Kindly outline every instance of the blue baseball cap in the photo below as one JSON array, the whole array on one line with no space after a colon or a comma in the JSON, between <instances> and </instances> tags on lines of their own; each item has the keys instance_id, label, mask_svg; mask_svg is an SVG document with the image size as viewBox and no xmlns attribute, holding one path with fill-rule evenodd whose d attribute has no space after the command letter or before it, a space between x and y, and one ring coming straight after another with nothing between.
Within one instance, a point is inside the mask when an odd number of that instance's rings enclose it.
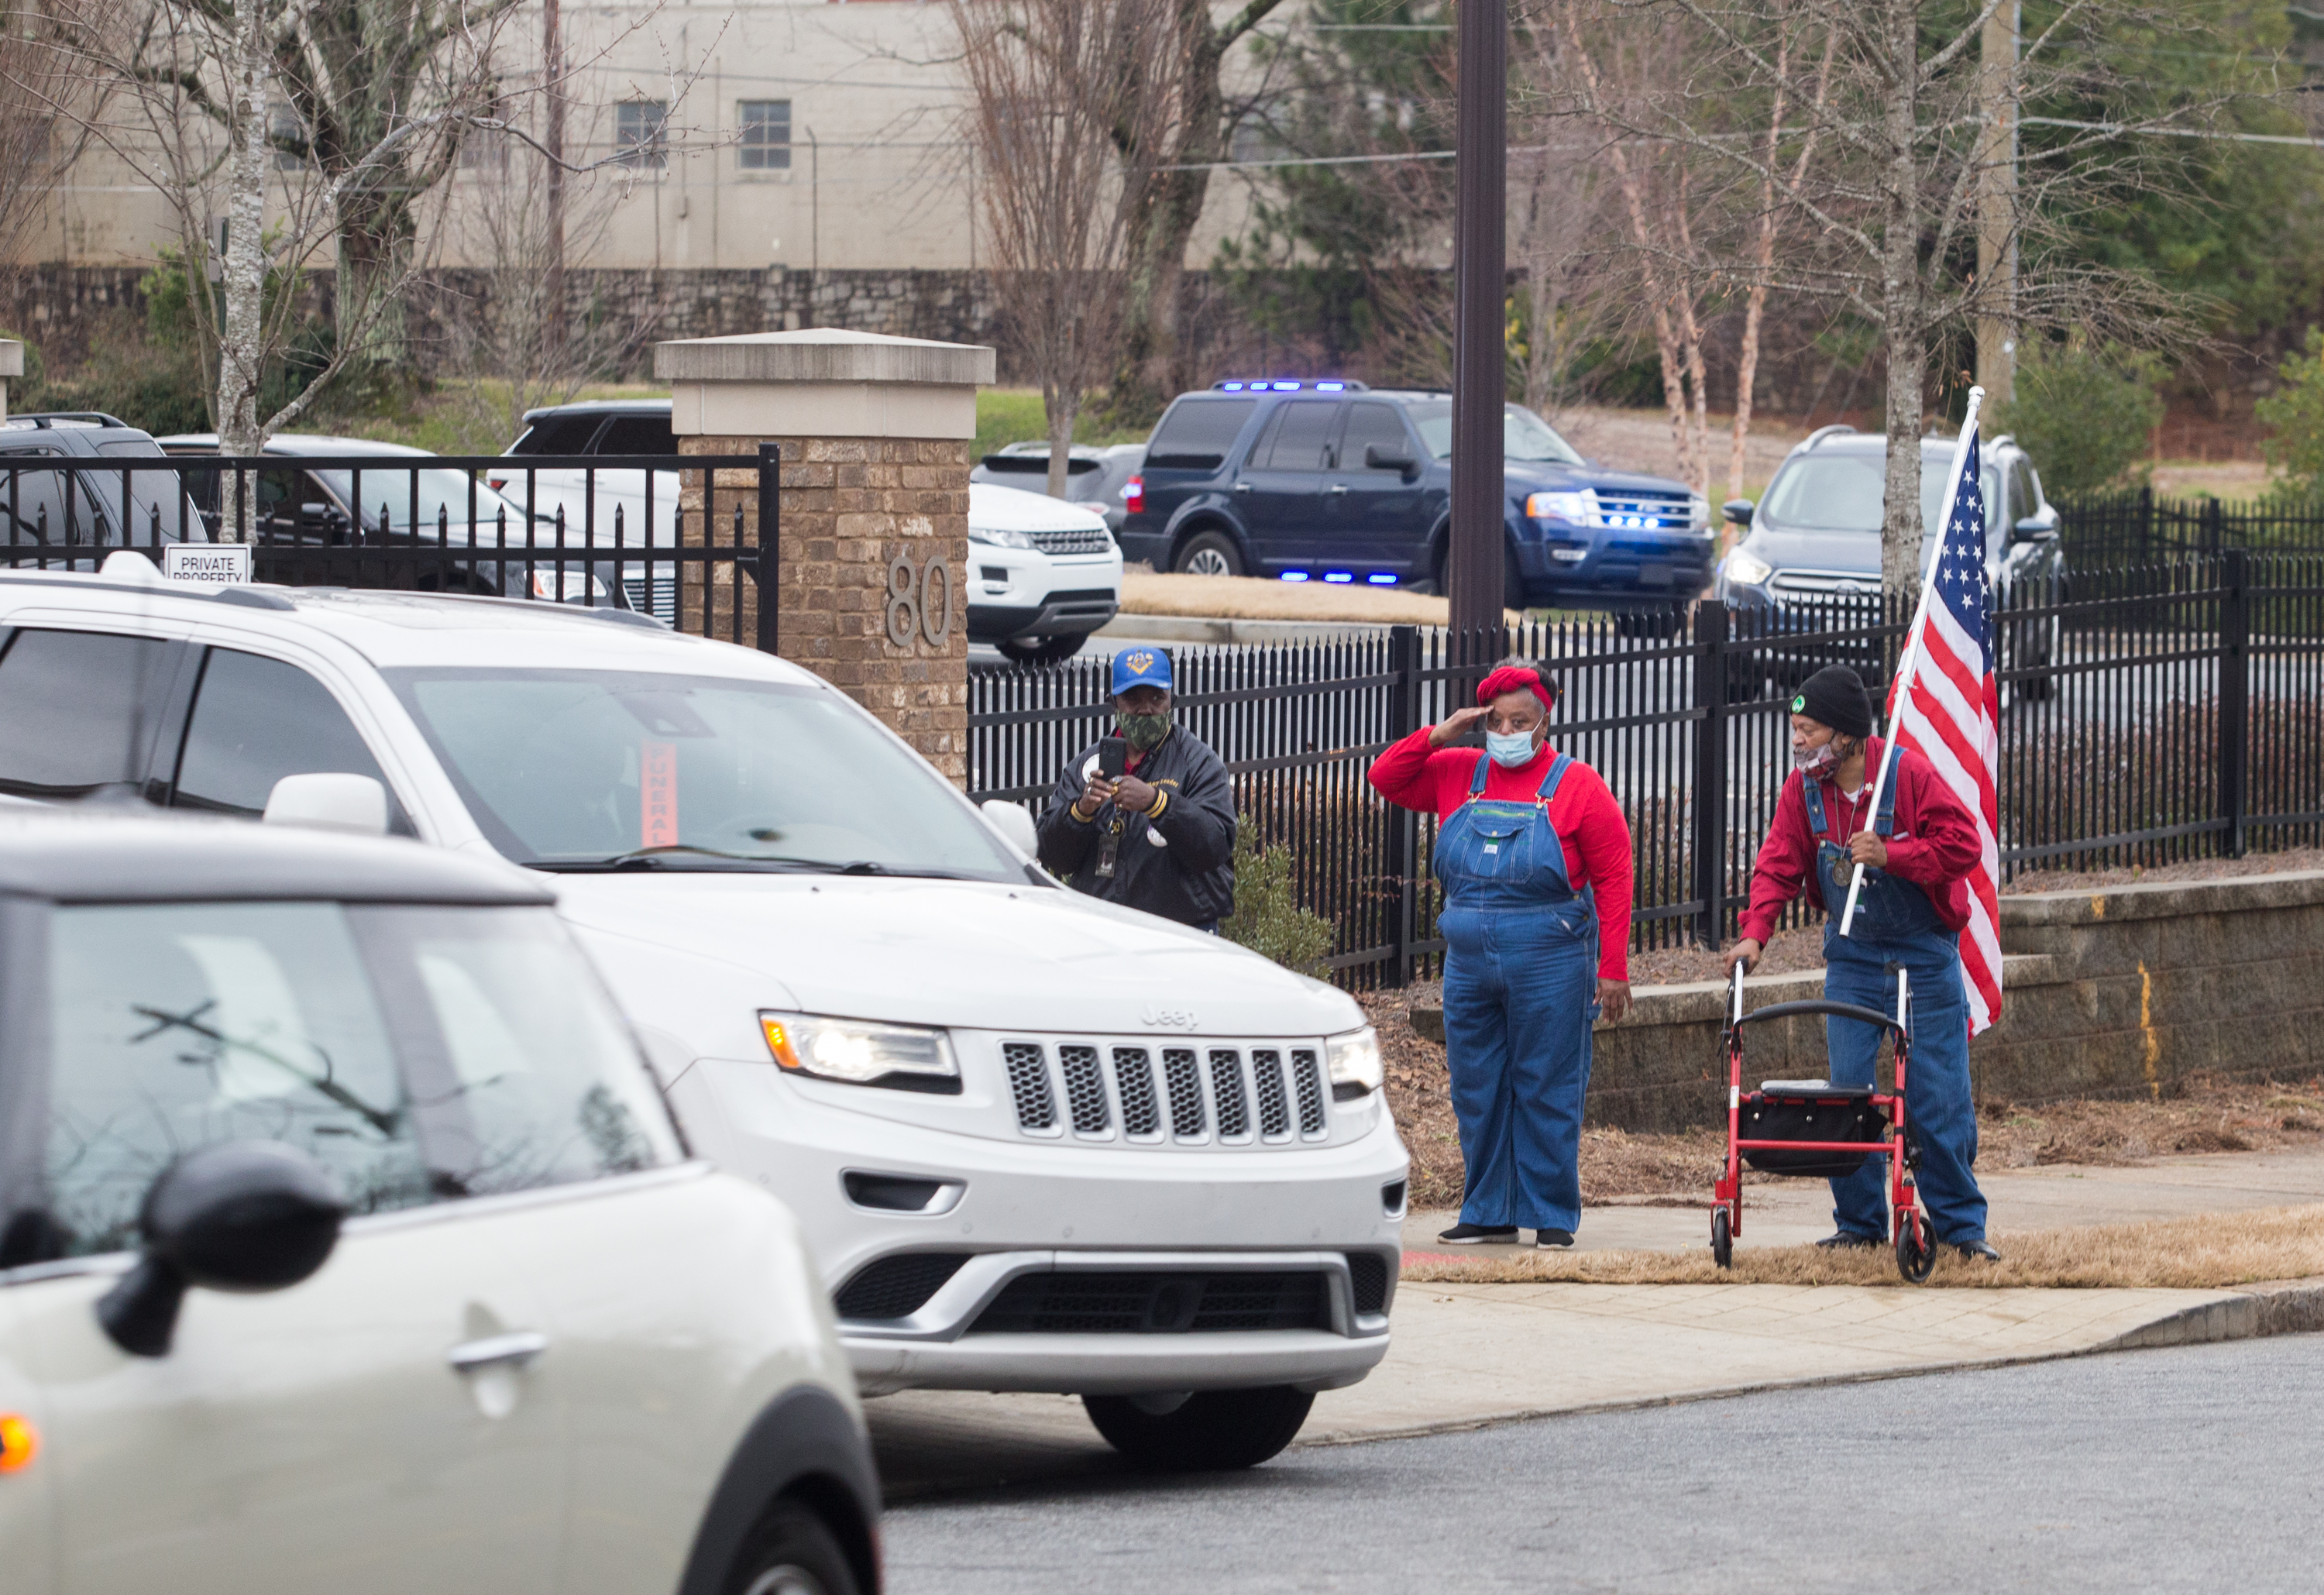
<instances>
[{"instance_id":1,"label":"blue baseball cap","mask_svg":"<svg viewBox=\"0 0 2324 1595\"><path fill-rule=\"evenodd\" d=\"M1112 658L1111 692L1116 697L1137 687L1157 687L1167 690L1174 687L1169 656L1158 650L1140 647L1118 651Z\"/></svg>"}]
</instances>

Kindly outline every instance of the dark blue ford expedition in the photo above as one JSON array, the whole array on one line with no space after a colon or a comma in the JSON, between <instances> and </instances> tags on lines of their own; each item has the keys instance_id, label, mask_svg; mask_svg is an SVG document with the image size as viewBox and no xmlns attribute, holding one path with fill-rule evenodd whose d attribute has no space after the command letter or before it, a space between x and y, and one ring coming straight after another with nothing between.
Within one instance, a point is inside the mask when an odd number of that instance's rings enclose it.
<instances>
[{"instance_id":1,"label":"dark blue ford expedition","mask_svg":"<svg viewBox=\"0 0 2324 1595\"><path fill-rule=\"evenodd\" d=\"M1119 539L1126 558L1148 560L1157 570L1442 589L1451 475L1452 398L1442 392L1370 390L1357 381L1231 381L1177 398L1152 433L1142 470L1122 491L1128 512ZM1531 410L1510 404L1505 416L1507 602L1635 613L1669 610L1699 596L1708 582L1712 548L1708 506L1680 482L1593 467Z\"/></svg>"}]
</instances>

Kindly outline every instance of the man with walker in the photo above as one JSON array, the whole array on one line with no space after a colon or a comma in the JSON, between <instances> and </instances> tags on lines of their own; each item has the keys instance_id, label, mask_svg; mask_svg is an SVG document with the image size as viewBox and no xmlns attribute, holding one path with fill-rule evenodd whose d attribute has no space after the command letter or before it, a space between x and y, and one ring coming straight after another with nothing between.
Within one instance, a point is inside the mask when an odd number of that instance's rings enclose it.
<instances>
[{"instance_id":1,"label":"man with walker","mask_svg":"<svg viewBox=\"0 0 2324 1595\"><path fill-rule=\"evenodd\" d=\"M1835 664L1811 676L1791 703L1793 772L1784 786L1772 825L1755 862L1749 906L1740 919L1741 938L1723 954L1726 972L1756 964L1782 910L1803 890L1825 913L1826 999L1884 1010L1892 1003L1897 966L1910 973L1912 1056L1905 1104L1920 1157L1915 1184L1939 1240L1968 1259L1999 1260L1986 1237L1987 1204L1972 1174L1978 1135L1968 1063L1969 1020L1958 940L1969 917L1968 878L1980 864L1980 838L1973 818L1922 755L1874 736L1871 698L1855 671ZM1828 1248L1881 1247L1888 1231L1880 1162L1871 1158L1853 1174L1832 1178L1837 1233L1818 1244ZM1865 1020L1826 1016L1830 1078L1834 1085L1872 1085L1881 1032ZM1865 874L1849 935L1840 936L1841 912L1857 864ZM1885 783L1875 781L1882 760L1892 761ZM1877 812L1867 812L1877 784Z\"/></svg>"}]
</instances>

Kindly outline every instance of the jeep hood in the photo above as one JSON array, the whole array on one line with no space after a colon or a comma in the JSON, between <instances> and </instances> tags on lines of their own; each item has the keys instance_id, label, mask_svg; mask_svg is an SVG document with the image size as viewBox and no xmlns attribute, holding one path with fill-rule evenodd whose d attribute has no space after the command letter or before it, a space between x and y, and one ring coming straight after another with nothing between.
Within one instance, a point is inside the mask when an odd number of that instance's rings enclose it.
<instances>
[{"instance_id":1,"label":"jeep hood","mask_svg":"<svg viewBox=\"0 0 2324 1595\"><path fill-rule=\"evenodd\" d=\"M763 1049L754 1017L762 1007L968 1028L1194 1037L1320 1037L1360 1026L1363 1013L1343 991L1296 974L1221 938L1057 889L946 880L675 871L556 877L561 914L577 929L632 1019L686 1038L705 1056L757 1056Z\"/></svg>"}]
</instances>

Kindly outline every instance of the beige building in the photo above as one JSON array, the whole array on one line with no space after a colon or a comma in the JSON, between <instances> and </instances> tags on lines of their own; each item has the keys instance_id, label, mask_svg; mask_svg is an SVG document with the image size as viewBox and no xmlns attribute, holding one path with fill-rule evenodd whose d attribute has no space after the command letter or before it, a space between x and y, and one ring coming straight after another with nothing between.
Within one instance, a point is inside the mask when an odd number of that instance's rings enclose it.
<instances>
[{"instance_id":1,"label":"beige building","mask_svg":"<svg viewBox=\"0 0 2324 1595\"><path fill-rule=\"evenodd\" d=\"M661 5L566 5L560 14L573 78L566 142L568 159L607 163L573 184L567 209L568 264L606 270L972 270L989 263L980 248L976 166L960 135L961 97L949 7L939 0L664 0ZM75 163L25 253L33 260L90 267L143 265L176 237L176 218L161 196L100 152ZM424 247L432 264L484 265L524 251L528 227L511 223L540 207L538 169L512 140L475 137L445 192L430 198ZM539 130L541 11L536 0L509 16L494 49L512 89L511 118ZM1207 264L1221 235L1239 226L1249 199L1245 183L1222 173L1188 263Z\"/></svg>"}]
</instances>

